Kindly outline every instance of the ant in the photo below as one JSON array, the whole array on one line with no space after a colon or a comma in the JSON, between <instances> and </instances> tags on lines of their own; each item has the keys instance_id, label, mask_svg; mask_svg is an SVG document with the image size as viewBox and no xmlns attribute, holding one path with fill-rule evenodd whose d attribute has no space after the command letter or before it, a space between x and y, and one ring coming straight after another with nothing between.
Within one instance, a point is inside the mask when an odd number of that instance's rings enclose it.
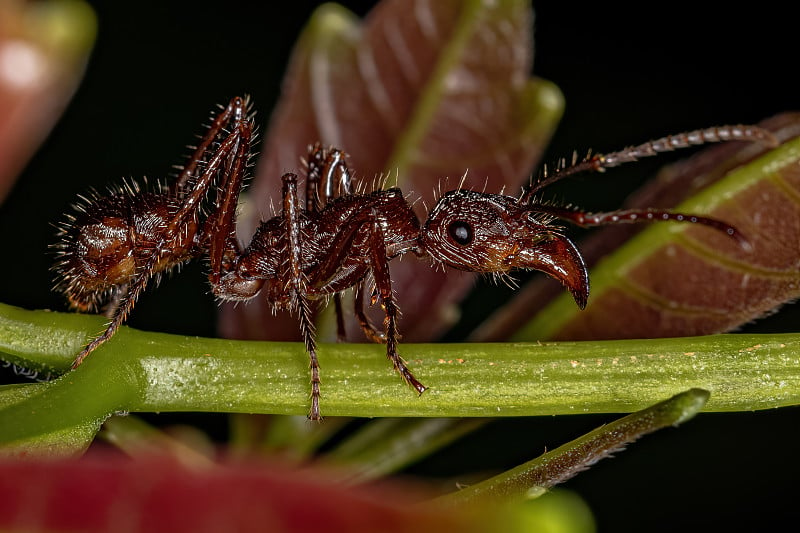
<instances>
[{"instance_id":1,"label":"ant","mask_svg":"<svg viewBox=\"0 0 800 533\"><path fill-rule=\"evenodd\" d=\"M353 288L354 312L367 338L385 343L387 356L404 381L421 394L426 389L398 354L398 307L393 294L389 261L408 252L430 259L434 265L503 276L513 269L537 269L564 284L579 307L584 309L589 295L589 277L580 251L554 222L557 218L583 227L656 221L678 221L699 224L722 232L747 249L749 243L735 227L716 219L655 209L632 209L593 214L540 202L534 195L552 183L580 172L597 172L658 153L713 142L744 140L776 143L771 133L755 126L725 126L679 134L607 154L559 164L555 171L526 187L519 198L458 188L442 195L422 223L398 187L356 193L344 152L317 144L308 148L304 204L298 194L298 175L289 172L282 176L282 203L279 214L261 223L245 248L236 239L236 208L249 169L255 125L248 98L235 97L218 113L174 183L148 191L129 183L103 198L96 194L83 200L60 227L56 286L78 311L98 311L105 305L110 322L75 358L74 369L95 349L113 336L150 280L193 258L209 256L211 290L220 300L245 301L262 294L274 308L287 308L295 313L310 362L311 401L309 419L320 420L320 377L311 301L334 297L340 336L344 333L341 299L344 290ZM380 301L385 315L381 333L364 314L364 299L368 293L371 306ZM373 290L365 290L368 277Z\"/></svg>"}]
</instances>

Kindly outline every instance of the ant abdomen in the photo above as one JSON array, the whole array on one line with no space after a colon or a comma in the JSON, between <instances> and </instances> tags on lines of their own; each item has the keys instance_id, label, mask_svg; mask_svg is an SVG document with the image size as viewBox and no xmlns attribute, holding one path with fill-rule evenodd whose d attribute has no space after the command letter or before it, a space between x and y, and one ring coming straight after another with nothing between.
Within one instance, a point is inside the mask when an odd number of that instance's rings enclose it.
<instances>
[{"instance_id":1,"label":"ant abdomen","mask_svg":"<svg viewBox=\"0 0 800 533\"><path fill-rule=\"evenodd\" d=\"M178 209L177 201L167 194L125 191L105 197L97 197L75 207L76 213L70 216L61 224L58 242L55 247L60 258L54 267L58 277L56 288L65 294L72 307L81 310L96 311L113 295L115 290L128 284L135 275L137 268L143 265L161 238L170 219ZM157 271L162 271L190 257L193 242L177 243L159 260ZM176 240L187 233L179 232Z\"/></svg>"}]
</instances>

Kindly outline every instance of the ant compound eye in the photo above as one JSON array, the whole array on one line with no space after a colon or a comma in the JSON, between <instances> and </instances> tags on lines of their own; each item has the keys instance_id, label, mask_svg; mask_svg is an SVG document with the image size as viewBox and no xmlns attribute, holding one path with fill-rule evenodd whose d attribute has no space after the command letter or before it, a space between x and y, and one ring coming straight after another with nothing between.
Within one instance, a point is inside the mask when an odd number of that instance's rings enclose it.
<instances>
[{"instance_id":1,"label":"ant compound eye","mask_svg":"<svg viewBox=\"0 0 800 533\"><path fill-rule=\"evenodd\" d=\"M457 244L465 246L471 243L473 239L473 229L469 223L462 221L453 221L448 227L448 234Z\"/></svg>"}]
</instances>

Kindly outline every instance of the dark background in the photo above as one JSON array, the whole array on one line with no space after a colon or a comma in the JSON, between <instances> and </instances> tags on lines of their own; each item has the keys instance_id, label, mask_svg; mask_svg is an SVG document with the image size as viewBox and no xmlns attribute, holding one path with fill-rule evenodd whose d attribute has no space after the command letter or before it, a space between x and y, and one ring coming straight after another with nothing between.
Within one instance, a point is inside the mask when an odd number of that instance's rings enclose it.
<instances>
[{"instance_id":1,"label":"dark background","mask_svg":"<svg viewBox=\"0 0 800 533\"><path fill-rule=\"evenodd\" d=\"M262 8L231 0L215 3L95 2L100 24L98 41L84 81L69 109L0 210L0 301L29 308L65 309L62 300L52 292L47 244L52 242L53 227L78 193L129 177L163 177L177 163L213 105L245 92L253 95L263 124L278 95L279 83L293 42L315 2L268 3ZM633 9L588 3L547 2L537 6L535 74L558 83L565 95L568 108L545 160L570 154L573 149L611 150L666 134L723 123L749 123L800 106L797 78L797 15L761 2L745 8L698 12L699 2L642 4ZM603 531L775 529L785 519L797 523L800 467L796 458L797 408L758 413L702 415L678 430L667 430L649 437L566 484L590 503ZM614 417L576 416L543 419L505 420L413 468L413 474L445 476L510 467L596 427ZM129 324L137 327L185 334L214 335L214 306L197 265L143 297ZM589 209L610 209L668 158L623 169L602 180L579 180L558 194ZM761 329L797 328L796 312L790 309L758 325ZM374 2L343 2L361 16Z\"/></svg>"}]
</instances>

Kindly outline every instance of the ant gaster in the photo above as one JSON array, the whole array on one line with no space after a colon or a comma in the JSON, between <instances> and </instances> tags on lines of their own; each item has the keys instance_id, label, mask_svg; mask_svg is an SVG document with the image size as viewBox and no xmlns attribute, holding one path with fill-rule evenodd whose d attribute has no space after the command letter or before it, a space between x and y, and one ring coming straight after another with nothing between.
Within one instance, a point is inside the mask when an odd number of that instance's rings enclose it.
<instances>
[{"instance_id":1,"label":"ant gaster","mask_svg":"<svg viewBox=\"0 0 800 533\"><path fill-rule=\"evenodd\" d=\"M533 197L543 188L567 176L583 171L598 171L666 151L707 143L734 140L775 141L770 133L754 126L725 126L676 135L606 155L596 155L558 168L524 190L519 198L461 189L443 193L422 225L399 188L355 193L344 152L317 144L309 148L304 204L300 200L297 175L289 172L282 177L282 204L278 215L260 223L248 246L242 249L236 237L236 208L250 163L254 123L247 98L235 97L220 111L174 183L148 192L133 184L113 191L111 196L86 198L60 229L57 287L77 310L96 311L105 305L110 320L104 332L91 341L74 360L74 369L96 348L112 337L126 319L149 280L192 258L208 255L210 267L209 279L214 295L223 300L244 301L262 294L273 307L291 309L298 317L301 334L310 359L311 403L309 418L319 419L320 378L311 301L334 296L340 332L343 336L341 293L353 287L355 314L367 338L386 344L386 354L400 376L420 394L425 390L398 353L397 305L393 294L389 261L408 252L431 259L432 263L466 271L504 275L513 269L537 269L558 280L570 291L580 309L588 303L589 279L580 251L554 222L557 218L584 227L663 220L691 222L722 231L746 247L748 243L734 227L715 219L654 209L616 211L592 214L542 203ZM370 294L370 305L380 301L385 314L383 332L376 330L364 312L364 297ZM366 291L367 277L374 279L374 290Z\"/></svg>"}]
</instances>

